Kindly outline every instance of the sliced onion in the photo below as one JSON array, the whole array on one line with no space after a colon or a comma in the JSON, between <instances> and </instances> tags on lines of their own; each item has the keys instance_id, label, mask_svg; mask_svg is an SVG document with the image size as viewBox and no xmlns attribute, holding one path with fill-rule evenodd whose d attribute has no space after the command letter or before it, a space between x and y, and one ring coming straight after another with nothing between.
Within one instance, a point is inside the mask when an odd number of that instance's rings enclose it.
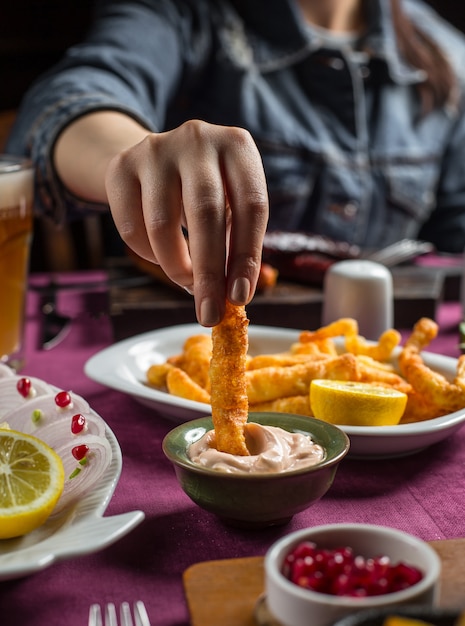
<instances>
[{"instance_id":1,"label":"sliced onion","mask_svg":"<svg viewBox=\"0 0 465 626\"><path fill-rule=\"evenodd\" d=\"M16 375L14 372L10 367L5 364L0 362L0 378L8 377L12 377Z\"/></svg>"},{"instance_id":2,"label":"sliced onion","mask_svg":"<svg viewBox=\"0 0 465 626\"><path fill-rule=\"evenodd\" d=\"M70 392L71 403L65 407L56 406L55 398L59 390L38 378L28 377L31 382L33 393L25 399L18 391L16 385L23 376L16 375L6 366L0 363L0 423L4 423L11 429L34 435L46 443L58 453L62 459L65 472L65 482L63 492L54 511L55 514L71 503L86 495L97 483L110 465L112 458L112 448L106 436L106 425L102 418L92 411L87 401L76 393ZM86 423L83 431L74 435L71 429L72 417L79 413L83 415ZM85 464L76 460L71 451L78 445L86 445L89 449Z\"/></svg>"},{"instance_id":3,"label":"sliced onion","mask_svg":"<svg viewBox=\"0 0 465 626\"><path fill-rule=\"evenodd\" d=\"M74 445L79 445L80 439L86 435L92 435L96 437L106 438L105 433L106 430L104 421L98 415L89 413L84 413L87 429L76 435L71 432L71 416L67 415L50 423L39 423L28 430L21 431L33 435L46 443L54 449L70 441Z\"/></svg>"},{"instance_id":4,"label":"sliced onion","mask_svg":"<svg viewBox=\"0 0 465 626\"><path fill-rule=\"evenodd\" d=\"M93 435L84 435L62 444L55 447L55 451L59 454L63 462L65 473L65 482L63 492L55 508L54 513L61 511L66 506L87 494L101 478L111 462L112 458L112 451L111 446L107 439ZM87 445L89 449L86 464L82 464L73 457L72 450L76 445Z\"/></svg>"},{"instance_id":5,"label":"sliced onion","mask_svg":"<svg viewBox=\"0 0 465 626\"><path fill-rule=\"evenodd\" d=\"M89 404L82 398L74 394L70 394L73 402L68 406L63 408L58 407L55 402L56 391L50 394L37 397L30 401L26 402L19 406L2 415L2 421L5 421L12 429L35 435L39 428L56 422L66 417L70 425L72 416L76 413L88 413L90 410Z\"/></svg>"},{"instance_id":6,"label":"sliced onion","mask_svg":"<svg viewBox=\"0 0 465 626\"><path fill-rule=\"evenodd\" d=\"M19 393L16 386L21 377L17 376L0 378L0 421L7 421L7 416L8 412L18 407L22 407L34 401L41 396L53 393L53 387L41 380L33 377L28 377L31 382L31 386L32 391L31 395L25 398Z\"/></svg>"}]
</instances>

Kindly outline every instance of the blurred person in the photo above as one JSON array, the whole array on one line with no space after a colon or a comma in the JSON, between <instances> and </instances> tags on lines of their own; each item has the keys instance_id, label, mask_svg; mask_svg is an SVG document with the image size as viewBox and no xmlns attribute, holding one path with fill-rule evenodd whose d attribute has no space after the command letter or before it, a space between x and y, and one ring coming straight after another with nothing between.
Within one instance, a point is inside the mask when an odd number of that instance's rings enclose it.
<instances>
[{"instance_id":1,"label":"blurred person","mask_svg":"<svg viewBox=\"0 0 465 626\"><path fill-rule=\"evenodd\" d=\"M122 240L141 257L161 266L168 277L194 294L199 323L210 327L222 319L225 296L237 304L247 304L253 296L259 272L265 229L304 230L374 249L407 237L427 239L441 251L460 252L465 248L465 118L464 113L465 37L419 0L102 0L96 3L94 21L84 42L71 48L60 62L31 86L23 101L8 147L9 152L31 156L37 167L37 210L58 222L109 207Z\"/></svg>"}]
</instances>

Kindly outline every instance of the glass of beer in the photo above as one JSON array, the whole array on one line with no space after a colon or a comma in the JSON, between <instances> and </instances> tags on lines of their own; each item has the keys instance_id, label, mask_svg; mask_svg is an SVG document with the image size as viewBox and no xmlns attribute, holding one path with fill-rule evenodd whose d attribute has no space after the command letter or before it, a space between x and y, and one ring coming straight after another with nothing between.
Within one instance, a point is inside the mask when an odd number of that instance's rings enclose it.
<instances>
[{"instance_id":1,"label":"glass of beer","mask_svg":"<svg viewBox=\"0 0 465 626\"><path fill-rule=\"evenodd\" d=\"M8 155L0 155L0 360L18 371L24 365L24 347L23 342L25 306L29 268L29 259L33 227L33 210L34 176L32 163L28 160Z\"/></svg>"}]
</instances>

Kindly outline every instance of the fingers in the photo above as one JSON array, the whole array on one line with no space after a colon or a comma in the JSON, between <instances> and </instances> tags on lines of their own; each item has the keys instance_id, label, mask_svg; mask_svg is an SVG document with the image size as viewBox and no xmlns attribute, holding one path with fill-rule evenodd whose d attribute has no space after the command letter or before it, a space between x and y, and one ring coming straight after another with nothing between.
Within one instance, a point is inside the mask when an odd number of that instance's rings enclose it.
<instances>
[{"instance_id":1,"label":"fingers","mask_svg":"<svg viewBox=\"0 0 465 626\"><path fill-rule=\"evenodd\" d=\"M108 169L106 182L109 201L115 223L124 241L139 255L159 264L171 279L194 292L197 318L204 326L213 326L222 320L226 295L235 304L247 304L253 295L260 271L262 243L268 217L266 184L260 156L250 134L241 129L216 126L197 121L191 121L170 132L151 135L133 148L114 159ZM188 244L183 236L182 226L188 230Z\"/></svg>"},{"instance_id":2,"label":"fingers","mask_svg":"<svg viewBox=\"0 0 465 626\"><path fill-rule=\"evenodd\" d=\"M231 210L231 221L227 275L227 289L228 297L233 304L242 305L248 303L254 294L260 272L263 240L267 225L269 212L266 180L259 152L249 136L240 129L234 129L234 150L228 149L223 156L223 169L228 200Z\"/></svg>"},{"instance_id":3,"label":"fingers","mask_svg":"<svg viewBox=\"0 0 465 626\"><path fill-rule=\"evenodd\" d=\"M193 271L194 290L197 318L203 325L212 326L218 323L223 317L226 294L226 277L227 223L226 217L224 188L216 149L212 148L205 150L199 150L194 162L190 159L183 159L180 165L180 172L182 180L182 199L189 240L189 249Z\"/></svg>"},{"instance_id":4,"label":"fingers","mask_svg":"<svg viewBox=\"0 0 465 626\"><path fill-rule=\"evenodd\" d=\"M182 202L180 180L177 171L161 153L157 143L151 140L152 135L133 148L118 155L110 164L107 170L106 181L107 195L114 222L124 242L141 257L160 265L171 280L191 291L193 287L192 267L188 247L181 228Z\"/></svg>"}]
</instances>

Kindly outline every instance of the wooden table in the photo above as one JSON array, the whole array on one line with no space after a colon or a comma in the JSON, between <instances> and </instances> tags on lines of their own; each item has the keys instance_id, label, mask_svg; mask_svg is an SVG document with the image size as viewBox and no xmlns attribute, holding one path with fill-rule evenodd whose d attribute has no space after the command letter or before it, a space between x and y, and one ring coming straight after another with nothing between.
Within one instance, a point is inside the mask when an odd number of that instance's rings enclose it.
<instances>
[{"instance_id":1,"label":"wooden table","mask_svg":"<svg viewBox=\"0 0 465 626\"><path fill-rule=\"evenodd\" d=\"M110 310L116 341L132 335L162 327L196 322L193 298L182 289L170 286L154 279L143 285L128 287L124 282L129 278L142 275L129 259L112 259L109 270L113 285L109 290ZM410 328L422 315L436 319L438 307L444 298L457 299L461 267L427 267L411 265L392 268L394 293L394 327L399 328ZM323 298L322 288L278 280L276 287L256 295L246 309L252 324L305 329L318 328L321 324L321 314ZM118 285L118 280L123 280L123 285Z\"/></svg>"}]
</instances>

